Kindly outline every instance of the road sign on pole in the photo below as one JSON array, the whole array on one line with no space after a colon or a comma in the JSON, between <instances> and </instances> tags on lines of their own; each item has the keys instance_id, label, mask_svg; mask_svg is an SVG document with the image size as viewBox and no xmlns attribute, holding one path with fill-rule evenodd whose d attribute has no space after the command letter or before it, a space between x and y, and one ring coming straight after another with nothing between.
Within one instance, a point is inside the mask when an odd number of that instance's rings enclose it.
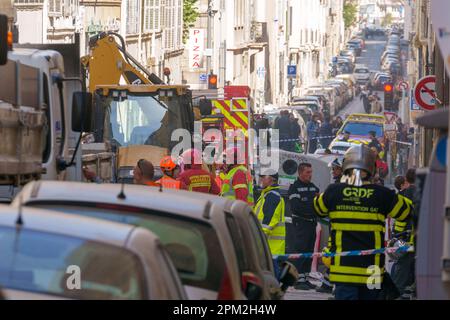
<instances>
[{"instance_id":1,"label":"road sign on pole","mask_svg":"<svg viewBox=\"0 0 450 320\"><path fill-rule=\"evenodd\" d=\"M435 89L436 83L436 76L430 75L432 76L427 76L419 80L416 85L414 91L414 97L416 102L422 109L429 110L434 110L436 106L435 105L437 98Z\"/></svg>"},{"instance_id":2,"label":"road sign on pole","mask_svg":"<svg viewBox=\"0 0 450 320\"><path fill-rule=\"evenodd\" d=\"M409 84L405 81L400 81L397 86L397 90L403 92L405 92L409 90Z\"/></svg>"},{"instance_id":3,"label":"road sign on pole","mask_svg":"<svg viewBox=\"0 0 450 320\"><path fill-rule=\"evenodd\" d=\"M295 78L297 74L297 66L295 65L288 65L287 68L287 77L290 78Z\"/></svg>"}]
</instances>

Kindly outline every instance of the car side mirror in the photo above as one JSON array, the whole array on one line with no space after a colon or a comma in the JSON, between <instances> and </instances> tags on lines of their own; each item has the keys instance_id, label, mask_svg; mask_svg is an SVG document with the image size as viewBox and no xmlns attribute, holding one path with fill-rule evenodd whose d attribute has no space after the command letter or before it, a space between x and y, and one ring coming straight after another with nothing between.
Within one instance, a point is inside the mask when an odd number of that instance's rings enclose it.
<instances>
[{"instance_id":1,"label":"car side mirror","mask_svg":"<svg viewBox=\"0 0 450 320\"><path fill-rule=\"evenodd\" d=\"M282 264L279 279L281 286L282 291L286 291L288 287L292 286L297 282L299 275L297 270L295 266L291 263L285 260Z\"/></svg>"},{"instance_id":2,"label":"car side mirror","mask_svg":"<svg viewBox=\"0 0 450 320\"><path fill-rule=\"evenodd\" d=\"M73 92L72 109L72 131L81 133L82 132L91 132L92 130L93 109L92 106L92 94L88 92Z\"/></svg>"},{"instance_id":3,"label":"car side mirror","mask_svg":"<svg viewBox=\"0 0 450 320\"><path fill-rule=\"evenodd\" d=\"M261 281L256 275L250 272L244 272L242 275L242 284L245 295L246 296L248 300L261 300L263 292L263 289Z\"/></svg>"},{"instance_id":4,"label":"car side mirror","mask_svg":"<svg viewBox=\"0 0 450 320\"><path fill-rule=\"evenodd\" d=\"M199 102L199 109L202 116L207 116L212 114L212 101L209 99L201 99Z\"/></svg>"}]
</instances>

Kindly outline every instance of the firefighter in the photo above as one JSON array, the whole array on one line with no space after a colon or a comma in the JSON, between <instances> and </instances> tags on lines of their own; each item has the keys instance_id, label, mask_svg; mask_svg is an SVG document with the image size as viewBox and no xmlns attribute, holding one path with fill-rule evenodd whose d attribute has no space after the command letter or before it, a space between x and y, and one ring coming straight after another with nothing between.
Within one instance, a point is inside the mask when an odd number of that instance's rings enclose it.
<instances>
[{"instance_id":1,"label":"firefighter","mask_svg":"<svg viewBox=\"0 0 450 320\"><path fill-rule=\"evenodd\" d=\"M173 160L171 156L166 156L160 160L160 168L163 174L163 177L159 180L156 182L159 184L164 188L175 189L180 189L181 187L181 182L175 179L175 171L177 168L177 166Z\"/></svg>"},{"instance_id":2,"label":"firefighter","mask_svg":"<svg viewBox=\"0 0 450 320\"><path fill-rule=\"evenodd\" d=\"M178 178L181 185L181 189L186 190L197 192L219 195L220 194L220 190L214 179L214 178L210 172L202 168L202 156L201 152L195 149L188 149L182 154L181 159L181 164L180 166L182 171Z\"/></svg>"},{"instance_id":3,"label":"firefighter","mask_svg":"<svg viewBox=\"0 0 450 320\"><path fill-rule=\"evenodd\" d=\"M322 257L322 261L327 269L326 269L322 283L320 287L316 289L317 292L326 293L332 293L333 286L329 279L329 270L331 262L331 257ZM331 168L331 174L335 184L340 183L343 175L342 168L342 164L338 157L329 165ZM327 246L322 251L325 253L330 253L329 247L331 247L331 238L329 237ZM325 220L322 220L329 230L329 234L331 234L331 230L329 227L329 219Z\"/></svg>"},{"instance_id":4,"label":"firefighter","mask_svg":"<svg viewBox=\"0 0 450 320\"><path fill-rule=\"evenodd\" d=\"M310 253L314 251L316 237L317 219L314 213L313 204L313 198L321 191L315 184L311 182L313 172L311 164L307 163L301 163L298 167L298 179L290 187L288 192L289 202L291 208L292 224L289 229L290 234L289 237L289 253ZM293 262L299 273L299 278L297 283L294 287L299 290L304 290L317 289L314 285L307 280L307 276L311 271L312 258L301 258Z\"/></svg>"},{"instance_id":5,"label":"firefighter","mask_svg":"<svg viewBox=\"0 0 450 320\"><path fill-rule=\"evenodd\" d=\"M343 164L344 177L341 184L331 184L325 192L314 199L314 209L317 215L322 218L329 217L331 226L331 246L330 251L338 253L356 250L382 249L384 242L386 217L389 216L401 222L406 221L409 217L412 206L412 201L382 186L372 184L370 180L375 173L375 156L366 145L359 145L351 148L345 154ZM372 300L378 298L383 280L384 272L384 253L374 255L350 256L337 256L332 259L330 269L330 281L335 284L335 294L337 300Z\"/></svg>"},{"instance_id":6,"label":"firefighter","mask_svg":"<svg viewBox=\"0 0 450 320\"><path fill-rule=\"evenodd\" d=\"M238 148L230 148L225 151L225 158L226 164L222 166L223 174L221 193L222 196L232 200L241 200L253 207L254 203L253 192L253 180L250 172L245 165L245 161L239 161L238 156Z\"/></svg>"},{"instance_id":7,"label":"firefighter","mask_svg":"<svg viewBox=\"0 0 450 320\"><path fill-rule=\"evenodd\" d=\"M279 191L280 191L280 187L278 184L278 174L276 171L268 170L263 170L260 175L260 184L263 189L261 194L255 206L255 213L262 226L263 231L267 237L269 245L272 255L284 255L286 243L285 240L286 236L285 219L285 202ZM278 263L274 260L275 273L278 275L280 269Z\"/></svg>"}]
</instances>

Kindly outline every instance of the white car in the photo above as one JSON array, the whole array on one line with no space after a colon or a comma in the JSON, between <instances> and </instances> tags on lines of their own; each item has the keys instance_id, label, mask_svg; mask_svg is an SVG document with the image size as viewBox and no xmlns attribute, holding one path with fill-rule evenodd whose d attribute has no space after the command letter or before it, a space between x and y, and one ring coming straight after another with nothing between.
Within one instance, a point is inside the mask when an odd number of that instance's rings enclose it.
<instances>
[{"instance_id":1,"label":"white car","mask_svg":"<svg viewBox=\"0 0 450 320\"><path fill-rule=\"evenodd\" d=\"M48 210L0 205L0 282L6 299L32 300L37 299L84 299L179 300L186 300L187 296L173 264L162 244L154 234L143 228L76 215L70 215Z\"/></svg>"},{"instance_id":2,"label":"white car","mask_svg":"<svg viewBox=\"0 0 450 320\"><path fill-rule=\"evenodd\" d=\"M357 83L367 84L370 78L370 70L365 66L361 66L357 65L355 68L354 73L354 78L356 79Z\"/></svg>"}]
</instances>

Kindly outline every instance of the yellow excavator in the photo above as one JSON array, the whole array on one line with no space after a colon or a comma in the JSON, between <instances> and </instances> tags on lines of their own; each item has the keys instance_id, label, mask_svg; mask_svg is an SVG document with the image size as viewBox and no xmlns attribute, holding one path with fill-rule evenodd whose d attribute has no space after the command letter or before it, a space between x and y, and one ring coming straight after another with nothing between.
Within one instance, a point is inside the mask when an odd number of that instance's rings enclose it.
<instances>
[{"instance_id":1,"label":"yellow excavator","mask_svg":"<svg viewBox=\"0 0 450 320\"><path fill-rule=\"evenodd\" d=\"M167 154L180 141L171 141L171 136L175 129L185 129L193 134L195 117L191 91L184 85L169 85L164 83L162 79L147 70L135 59L126 52L124 40L121 35L113 32L103 32L91 38L89 43L90 54L81 58L81 62L88 85L88 91L92 93L94 110L93 125L93 137L94 143L105 143L106 149L116 155L116 176L105 180L118 181L131 179L130 170L138 160L144 158L150 160L155 165L159 164L161 157ZM86 162L99 161L91 157ZM90 146L85 144L84 149L88 150ZM207 101L203 101L203 105L211 104Z\"/></svg>"}]
</instances>

